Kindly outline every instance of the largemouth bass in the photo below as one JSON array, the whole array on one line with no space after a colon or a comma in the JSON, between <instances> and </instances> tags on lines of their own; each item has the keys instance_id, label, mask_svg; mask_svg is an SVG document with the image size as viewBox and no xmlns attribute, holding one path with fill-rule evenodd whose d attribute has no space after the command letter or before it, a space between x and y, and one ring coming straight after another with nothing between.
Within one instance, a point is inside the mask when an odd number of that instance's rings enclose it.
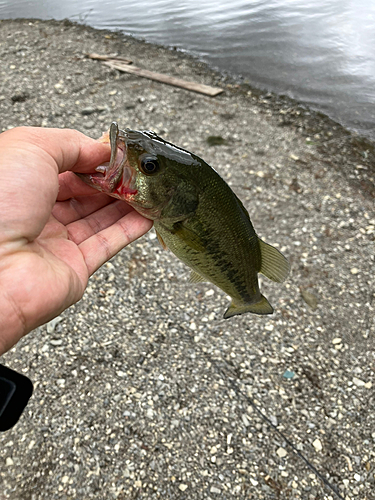
<instances>
[{"instance_id":1,"label":"largemouth bass","mask_svg":"<svg viewBox=\"0 0 375 500\"><path fill-rule=\"evenodd\" d=\"M76 174L89 185L114 197L124 200L143 216L154 221L154 226L159 240L164 248L168 248L180 259L192 269L191 282L209 281L227 293L233 299L223 318L250 312L257 314L273 314L273 308L259 290L258 272L276 282L285 281L289 271L289 265L285 257L275 248L261 240L256 234L247 211L239 199L219 174L199 157L168 142L150 131L119 130L117 123L112 123L109 132L104 140L111 143L111 156L109 164L98 167L94 174Z\"/></svg>"}]
</instances>

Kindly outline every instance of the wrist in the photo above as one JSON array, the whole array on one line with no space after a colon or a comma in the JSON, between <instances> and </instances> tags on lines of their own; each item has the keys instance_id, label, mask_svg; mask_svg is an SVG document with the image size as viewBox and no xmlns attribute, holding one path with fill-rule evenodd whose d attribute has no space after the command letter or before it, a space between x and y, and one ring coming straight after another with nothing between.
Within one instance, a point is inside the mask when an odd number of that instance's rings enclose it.
<instances>
[{"instance_id":1,"label":"wrist","mask_svg":"<svg viewBox=\"0 0 375 500\"><path fill-rule=\"evenodd\" d=\"M13 302L9 296L8 298L5 292L0 293L0 355L4 354L7 351L24 335L28 332L22 313Z\"/></svg>"}]
</instances>

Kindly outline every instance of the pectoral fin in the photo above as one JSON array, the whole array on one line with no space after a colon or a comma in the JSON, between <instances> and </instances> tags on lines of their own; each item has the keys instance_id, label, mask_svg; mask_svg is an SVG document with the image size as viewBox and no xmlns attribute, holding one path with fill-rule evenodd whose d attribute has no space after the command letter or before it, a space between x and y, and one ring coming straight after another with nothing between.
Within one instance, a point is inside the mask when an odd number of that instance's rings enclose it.
<instances>
[{"instance_id":1,"label":"pectoral fin","mask_svg":"<svg viewBox=\"0 0 375 500\"><path fill-rule=\"evenodd\" d=\"M272 314L274 311L272 307L266 298L261 294L261 299L257 303L251 304L237 305L232 301L229 307L225 313L223 318L227 319L233 316L243 314L249 312L260 315Z\"/></svg>"},{"instance_id":2,"label":"pectoral fin","mask_svg":"<svg viewBox=\"0 0 375 500\"><path fill-rule=\"evenodd\" d=\"M172 232L174 234L180 238L189 246L195 250L199 252L205 252L206 248L204 242L200 236L184 224L184 221L180 222L177 222L173 225Z\"/></svg>"},{"instance_id":3,"label":"pectoral fin","mask_svg":"<svg viewBox=\"0 0 375 500\"><path fill-rule=\"evenodd\" d=\"M287 278L290 268L289 264L287 260L281 253L281 252L274 247L266 243L260 239L258 239L260 247L261 253L261 264L260 273L261 273L271 280L277 282L283 282Z\"/></svg>"},{"instance_id":4,"label":"pectoral fin","mask_svg":"<svg viewBox=\"0 0 375 500\"><path fill-rule=\"evenodd\" d=\"M164 249L164 250L168 250L168 248L163 239L157 230L155 229L156 234L159 242Z\"/></svg>"}]
</instances>

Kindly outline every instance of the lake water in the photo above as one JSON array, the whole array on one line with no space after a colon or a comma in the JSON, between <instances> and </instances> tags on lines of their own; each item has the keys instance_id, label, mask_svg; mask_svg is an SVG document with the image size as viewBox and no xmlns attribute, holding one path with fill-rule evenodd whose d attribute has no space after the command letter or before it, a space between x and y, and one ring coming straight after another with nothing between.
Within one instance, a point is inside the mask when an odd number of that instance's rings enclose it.
<instances>
[{"instance_id":1,"label":"lake water","mask_svg":"<svg viewBox=\"0 0 375 500\"><path fill-rule=\"evenodd\" d=\"M173 0L115 0L0 0L0 18L30 17L45 19L60 19L67 18L99 28L118 29L153 42L177 47L193 53L217 68L242 76L255 86L290 96L327 114L347 127L375 140L375 0L234 0L227 2L220 0L184 0L177 2Z\"/></svg>"}]
</instances>

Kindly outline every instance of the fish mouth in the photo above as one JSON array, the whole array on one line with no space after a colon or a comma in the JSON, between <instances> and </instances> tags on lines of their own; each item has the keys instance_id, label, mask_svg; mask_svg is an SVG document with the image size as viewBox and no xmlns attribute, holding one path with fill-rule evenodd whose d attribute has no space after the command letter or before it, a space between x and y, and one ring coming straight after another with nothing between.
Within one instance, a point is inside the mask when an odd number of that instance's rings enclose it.
<instances>
[{"instance_id":1,"label":"fish mouth","mask_svg":"<svg viewBox=\"0 0 375 500\"><path fill-rule=\"evenodd\" d=\"M120 130L117 123L113 122L110 127L109 132L104 134L100 141L106 143L110 142L111 150L111 154L110 161L97 167L95 173L87 174L77 174L85 183L93 187L114 197L127 200L138 192L135 188L135 170L129 164L127 160L127 148L126 144L127 138L124 131Z\"/></svg>"}]
</instances>

